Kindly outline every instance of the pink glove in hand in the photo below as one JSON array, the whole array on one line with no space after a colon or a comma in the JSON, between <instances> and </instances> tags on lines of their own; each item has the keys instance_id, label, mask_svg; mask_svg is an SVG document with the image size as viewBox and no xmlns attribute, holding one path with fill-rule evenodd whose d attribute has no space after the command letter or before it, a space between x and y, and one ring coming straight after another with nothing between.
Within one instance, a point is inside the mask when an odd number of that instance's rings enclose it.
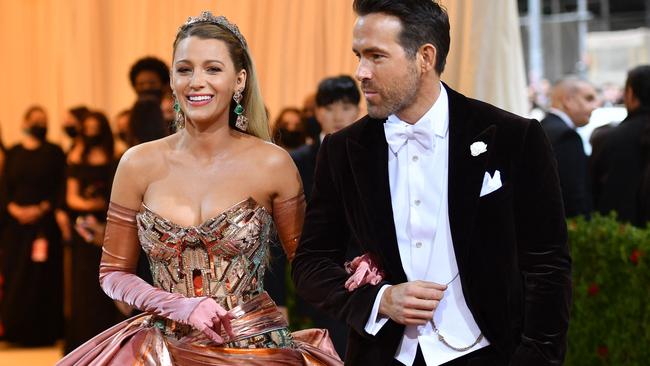
<instances>
[{"instance_id":1,"label":"pink glove in hand","mask_svg":"<svg viewBox=\"0 0 650 366\"><path fill-rule=\"evenodd\" d=\"M205 334L217 344L222 344L228 341L221 336L222 330L221 332L222 325L229 339L233 339L234 335L232 331L231 321L234 317L234 315L228 312L213 299L211 298L203 298L203 300L194 308L189 317L188 323L198 330Z\"/></svg>"},{"instance_id":2,"label":"pink glove in hand","mask_svg":"<svg viewBox=\"0 0 650 366\"><path fill-rule=\"evenodd\" d=\"M345 284L346 289L350 292L354 291L357 288L366 284L376 285L382 281L384 276L384 272L379 267L376 260L368 252L355 258L351 261L345 263L346 272L351 275L348 279Z\"/></svg>"}]
</instances>

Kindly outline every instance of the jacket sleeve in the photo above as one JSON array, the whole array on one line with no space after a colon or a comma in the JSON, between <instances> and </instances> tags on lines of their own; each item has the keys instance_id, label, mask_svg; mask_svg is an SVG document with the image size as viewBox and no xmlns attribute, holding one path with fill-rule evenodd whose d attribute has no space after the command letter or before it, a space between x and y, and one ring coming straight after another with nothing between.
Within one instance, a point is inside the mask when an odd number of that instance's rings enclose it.
<instances>
[{"instance_id":1,"label":"jacket sleeve","mask_svg":"<svg viewBox=\"0 0 650 366\"><path fill-rule=\"evenodd\" d=\"M567 345L567 334L571 301L571 260L567 243L567 231L558 176L554 158L550 145L537 121L531 121L527 129L522 147L522 152L517 175L518 183L515 192L515 208L519 263L524 285L524 321L521 342L510 361L510 365L559 365L563 362Z\"/></svg>"},{"instance_id":2,"label":"jacket sleeve","mask_svg":"<svg viewBox=\"0 0 650 366\"><path fill-rule=\"evenodd\" d=\"M349 276L343 268L347 246L351 239L339 184L335 179L333 167L335 159L329 153L331 139L327 135L322 143L317 160L311 200L308 204L302 236L292 266L292 276L298 294L311 304L333 317L344 321L358 333L367 337L371 337L364 329L372 308L377 293L386 282L382 282L375 286L365 285L350 293L345 289L344 284Z\"/></svg>"}]
</instances>

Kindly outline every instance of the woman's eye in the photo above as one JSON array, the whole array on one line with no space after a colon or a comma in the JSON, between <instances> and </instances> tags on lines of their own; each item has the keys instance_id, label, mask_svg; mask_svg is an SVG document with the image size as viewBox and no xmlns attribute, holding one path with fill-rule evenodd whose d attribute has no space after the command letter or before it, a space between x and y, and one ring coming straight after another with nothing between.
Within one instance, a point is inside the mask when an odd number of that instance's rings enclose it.
<instances>
[{"instance_id":1,"label":"woman's eye","mask_svg":"<svg viewBox=\"0 0 650 366\"><path fill-rule=\"evenodd\" d=\"M185 67L181 67L183 68L178 68L177 71L179 73L185 73L190 71L190 69Z\"/></svg>"},{"instance_id":2,"label":"woman's eye","mask_svg":"<svg viewBox=\"0 0 650 366\"><path fill-rule=\"evenodd\" d=\"M207 71L213 73L220 72L221 70L221 68L215 67L211 67L207 68Z\"/></svg>"}]
</instances>

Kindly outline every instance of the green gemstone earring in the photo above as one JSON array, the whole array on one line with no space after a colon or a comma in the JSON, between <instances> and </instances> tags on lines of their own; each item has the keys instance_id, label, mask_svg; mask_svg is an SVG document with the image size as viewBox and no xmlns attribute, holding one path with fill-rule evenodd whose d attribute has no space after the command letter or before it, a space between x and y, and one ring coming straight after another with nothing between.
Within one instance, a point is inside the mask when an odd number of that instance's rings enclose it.
<instances>
[{"instance_id":1,"label":"green gemstone earring","mask_svg":"<svg viewBox=\"0 0 650 366\"><path fill-rule=\"evenodd\" d=\"M243 115L244 111L243 107L240 103L242 96L240 89L233 94L233 99L237 104L233 112L238 116L236 120L235 125L238 129L245 132L248 126L248 122L247 118Z\"/></svg>"}]
</instances>

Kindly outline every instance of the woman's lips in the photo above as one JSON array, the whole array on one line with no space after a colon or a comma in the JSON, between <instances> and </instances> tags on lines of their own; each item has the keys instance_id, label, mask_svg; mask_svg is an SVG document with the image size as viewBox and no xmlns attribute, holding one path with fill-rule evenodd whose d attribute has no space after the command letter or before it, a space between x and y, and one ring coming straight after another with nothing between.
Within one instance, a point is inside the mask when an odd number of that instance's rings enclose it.
<instances>
[{"instance_id":1,"label":"woman's lips","mask_svg":"<svg viewBox=\"0 0 650 366\"><path fill-rule=\"evenodd\" d=\"M214 99L214 95L191 95L186 98L189 104L189 105L196 107L205 105L209 103Z\"/></svg>"}]
</instances>

